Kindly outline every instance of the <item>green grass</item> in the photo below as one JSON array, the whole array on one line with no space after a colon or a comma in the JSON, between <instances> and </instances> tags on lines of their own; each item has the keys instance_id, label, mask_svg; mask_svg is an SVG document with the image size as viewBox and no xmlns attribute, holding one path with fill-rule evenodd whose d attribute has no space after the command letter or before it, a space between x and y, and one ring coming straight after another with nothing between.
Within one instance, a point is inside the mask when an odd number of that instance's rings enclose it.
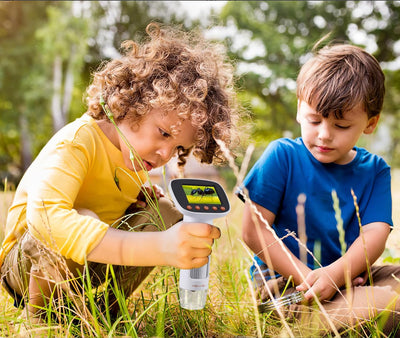
<instances>
[{"instance_id":1,"label":"green grass","mask_svg":"<svg viewBox=\"0 0 400 338\"><path fill-rule=\"evenodd\" d=\"M245 336L252 337L259 336L270 337L283 336L308 337L312 335L312 325L293 322L283 323L282 319L276 318L269 314L258 315L255 300L249 285L248 269L251 261L251 256L241 240L241 221L243 205L237 198L231 195L231 213L225 218L215 220L215 224L221 228L222 236L214 245L211 262L210 281L206 309L199 311L190 311L180 308L178 298L178 269L157 267L137 291L126 300L121 294L119 298L121 316L113 320L109 313L101 313L92 291L87 287L86 300L76 301L68 298L57 308L47 307L49 320L45 328L31 324L27 332L33 336L47 336L124 337L171 337L224 337ZM27 320L21 319L21 311L13 307L11 299L2 288L0 294L0 336L15 336L20 328L20 323L27 323ZM396 174L393 179L394 219L396 225L400 220L399 214L396 208L400 201L400 175ZM394 258L399 256L399 234L397 228L391 234L388 244L392 250L388 255ZM6 211L12 197L12 193L3 193L0 197L0 220L3 226L5 221ZM377 325L370 324L371 337L383 337ZM362 337L366 334L359 330L349 330L345 335L349 337ZM110 285L113 286L112 275ZM88 305L83 306L82 301Z\"/></svg>"}]
</instances>

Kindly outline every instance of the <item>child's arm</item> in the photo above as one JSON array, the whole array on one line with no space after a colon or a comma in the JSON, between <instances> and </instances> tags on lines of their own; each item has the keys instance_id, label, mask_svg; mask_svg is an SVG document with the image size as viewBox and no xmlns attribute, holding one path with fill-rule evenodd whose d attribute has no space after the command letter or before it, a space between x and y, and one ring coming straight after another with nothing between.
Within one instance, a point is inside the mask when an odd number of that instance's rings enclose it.
<instances>
[{"instance_id":1,"label":"child's arm","mask_svg":"<svg viewBox=\"0 0 400 338\"><path fill-rule=\"evenodd\" d=\"M265 224L255 213L250 204L246 203L244 210L242 229L242 236L245 242L253 252L254 252L265 262L277 272L285 277L292 276L296 285L300 284L303 280L303 277L307 276L311 269L305 264L300 261L297 257L292 254L282 241L274 236L274 231L270 226ZM274 223L275 216L272 212L261 206L252 202L265 220L267 220L269 225Z\"/></svg>"},{"instance_id":2,"label":"child's arm","mask_svg":"<svg viewBox=\"0 0 400 338\"><path fill-rule=\"evenodd\" d=\"M214 239L220 238L220 230L216 227L208 224L200 223L186 223L180 222L165 231L157 232L129 232L112 228L108 229L105 235L96 247L87 255L87 260L106 264L110 264L132 266L171 266L188 269L201 267L208 262L208 257L211 253L211 248Z\"/></svg>"},{"instance_id":3,"label":"child's arm","mask_svg":"<svg viewBox=\"0 0 400 338\"><path fill-rule=\"evenodd\" d=\"M387 223L379 222L368 224L362 227L362 233L353 243L345 254L340 258L331 264L323 268L317 269L308 274L304 283L303 283L296 288L300 291L306 291L305 296L306 299L311 299L314 292L322 300L331 298L339 288L345 285L346 281L346 271L350 281L362 273L367 270L367 257L369 266L370 266L378 259L383 252L385 247L386 241L390 232L390 227ZM308 290L307 283L312 287Z\"/></svg>"}]
</instances>

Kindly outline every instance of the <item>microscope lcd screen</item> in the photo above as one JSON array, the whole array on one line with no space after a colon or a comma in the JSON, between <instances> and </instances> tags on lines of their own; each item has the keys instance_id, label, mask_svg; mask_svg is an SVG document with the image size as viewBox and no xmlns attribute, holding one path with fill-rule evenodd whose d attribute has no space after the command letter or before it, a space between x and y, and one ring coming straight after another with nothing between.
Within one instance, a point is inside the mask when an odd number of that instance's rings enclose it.
<instances>
[{"instance_id":1,"label":"microscope lcd screen","mask_svg":"<svg viewBox=\"0 0 400 338\"><path fill-rule=\"evenodd\" d=\"M185 194L187 199L190 204L206 204L221 205L221 201L214 186L187 185L182 185Z\"/></svg>"}]
</instances>

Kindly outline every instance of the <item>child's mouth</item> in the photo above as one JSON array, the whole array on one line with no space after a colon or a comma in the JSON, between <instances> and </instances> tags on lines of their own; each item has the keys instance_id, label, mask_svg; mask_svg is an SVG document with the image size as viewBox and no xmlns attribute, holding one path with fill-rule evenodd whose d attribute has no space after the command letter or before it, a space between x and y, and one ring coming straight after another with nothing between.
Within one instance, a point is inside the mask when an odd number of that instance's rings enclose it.
<instances>
[{"instance_id":1,"label":"child's mouth","mask_svg":"<svg viewBox=\"0 0 400 338\"><path fill-rule=\"evenodd\" d=\"M153 169L153 165L150 163L144 160L143 159L143 164L146 170L149 171Z\"/></svg>"},{"instance_id":2,"label":"child's mouth","mask_svg":"<svg viewBox=\"0 0 400 338\"><path fill-rule=\"evenodd\" d=\"M322 146L317 146L318 150L321 152L329 152L333 150L333 148L326 147Z\"/></svg>"}]
</instances>

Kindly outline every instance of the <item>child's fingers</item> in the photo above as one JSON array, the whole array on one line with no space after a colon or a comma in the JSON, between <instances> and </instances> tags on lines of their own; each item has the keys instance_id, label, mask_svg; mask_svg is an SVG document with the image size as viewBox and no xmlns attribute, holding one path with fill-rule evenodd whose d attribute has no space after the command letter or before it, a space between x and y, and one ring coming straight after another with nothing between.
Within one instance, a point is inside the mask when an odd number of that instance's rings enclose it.
<instances>
[{"instance_id":1,"label":"child's fingers","mask_svg":"<svg viewBox=\"0 0 400 338\"><path fill-rule=\"evenodd\" d=\"M199 268L203 266L208 263L209 257L208 259L208 255L207 257L198 258L194 258L192 262L193 266L192 268Z\"/></svg>"},{"instance_id":2,"label":"child's fingers","mask_svg":"<svg viewBox=\"0 0 400 338\"><path fill-rule=\"evenodd\" d=\"M141 200L137 200L136 205L136 207L143 208L144 208L148 205L147 204L145 201Z\"/></svg>"},{"instance_id":3,"label":"child's fingers","mask_svg":"<svg viewBox=\"0 0 400 338\"><path fill-rule=\"evenodd\" d=\"M304 282L302 283L297 286L296 285L296 290L299 291L304 291L308 290L308 288L305 284Z\"/></svg>"},{"instance_id":4,"label":"child's fingers","mask_svg":"<svg viewBox=\"0 0 400 338\"><path fill-rule=\"evenodd\" d=\"M192 261L194 260L208 257L211 253L213 251L209 248L193 248L191 252L192 256Z\"/></svg>"},{"instance_id":5,"label":"child's fingers","mask_svg":"<svg viewBox=\"0 0 400 338\"><path fill-rule=\"evenodd\" d=\"M153 184L154 192L156 193L156 197L158 198L166 196L165 195L164 191L163 191L162 187L158 186L160 185L155 184L154 186Z\"/></svg>"},{"instance_id":6,"label":"child's fingers","mask_svg":"<svg viewBox=\"0 0 400 338\"><path fill-rule=\"evenodd\" d=\"M191 244L190 244L192 248L204 249L205 248L209 249L211 251L212 246L214 241L214 239L201 237L192 237L191 242Z\"/></svg>"},{"instance_id":7,"label":"child's fingers","mask_svg":"<svg viewBox=\"0 0 400 338\"><path fill-rule=\"evenodd\" d=\"M315 292L312 292L310 288L308 291L304 293L304 299L308 301L312 300L313 298L314 300L314 296Z\"/></svg>"},{"instance_id":8,"label":"child's fingers","mask_svg":"<svg viewBox=\"0 0 400 338\"><path fill-rule=\"evenodd\" d=\"M352 281L352 286L360 286L364 285L366 281L363 277L360 276L355 278Z\"/></svg>"},{"instance_id":9,"label":"child's fingers","mask_svg":"<svg viewBox=\"0 0 400 338\"><path fill-rule=\"evenodd\" d=\"M367 282L368 277L368 273L367 271L356 277L352 280L352 286L360 286L365 285L366 281Z\"/></svg>"},{"instance_id":10,"label":"child's fingers","mask_svg":"<svg viewBox=\"0 0 400 338\"><path fill-rule=\"evenodd\" d=\"M304 298L307 300L311 300L314 296L314 292L312 292L316 290L311 291L312 288L318 277L318 275L314 272L316 271L313 271L309 273L304 281L296 287L296 290L305 292L304 294Z\"/></svg>"},{"instance_id":11,"label":"child's fingers","mask_svg":"<svg viewBox=\"0 0 400 338\"><path fill-rule=\"evenodd\" d=\"M299 291L304 292L304 299L308 301L312 299L313 298L312 293L307 286L305 282L302 283L296 287L296 290Z\"/></svg>"},{"instance_id":12,"label":"child's fingers","mask_svg":"<svg viewBox=\"0 0 400 338\"><path fill-rule=\"evenodd\" d=\"M164 197L165 195L163 190L159 185L155 184L151 186L153 187L145 187L145 189L148 195L152 198L157 198Z\"/></svg>"},{"instance_id":13,"label":"child's fingers","mask_svg":"<svg viewBox=\"0 0 400 338\"><path fill-rule=\"evenodd\" d=\"M220 238L221 234L220 230L218 227L205 223L184 223L184 226L190 235L198 237L202 237L216 239Z\"/></svg>"},{"instance_id":14,"label":"child's fingers","mask_svg":"<svg viewBox=\"0 0 400 338\"><path fill-rule=\"evenodd\" d=\"M304 293L304 299L308 301L312 300L318 292L318 291L314 290L316 289L311 285L309 283L310 287L309 289L304 281L303 283L296 287L296 290L299 291L303 291Z\"/></svg>"}]
</instances>

